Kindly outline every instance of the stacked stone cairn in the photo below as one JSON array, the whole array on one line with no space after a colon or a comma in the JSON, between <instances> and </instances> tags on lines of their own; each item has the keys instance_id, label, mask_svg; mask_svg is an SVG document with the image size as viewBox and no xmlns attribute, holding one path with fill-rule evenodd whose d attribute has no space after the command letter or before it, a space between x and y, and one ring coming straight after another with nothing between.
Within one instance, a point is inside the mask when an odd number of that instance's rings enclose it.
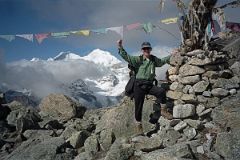
<instances>
[{"instance_id":1,"label":"stacked stone cairn","mask_svg":"<svg viewBox=\"0 0 240 160\"><path fill-rule=\"evenodd\" d=\"M228 96L236 94L239 87L239 83L240 81L238 75L234 73L234 66L230 67L228 63L228 54L224 52L213 50L213 51L196 50L186 53L180 51L170 59L170 67L168 70L169 78L172 83L170 89L167 93L167 97L174 101L173 113L173 117L177 119L184 119L189 118L194 119L198 119L204 122L210 121L210 116L208 116L212 111L216 107L220 104L221 100L222 99ZM178 130L183 129L187 127L187 123L184 122L179 125L174 127Z\"/></svg>"}]
</instances>

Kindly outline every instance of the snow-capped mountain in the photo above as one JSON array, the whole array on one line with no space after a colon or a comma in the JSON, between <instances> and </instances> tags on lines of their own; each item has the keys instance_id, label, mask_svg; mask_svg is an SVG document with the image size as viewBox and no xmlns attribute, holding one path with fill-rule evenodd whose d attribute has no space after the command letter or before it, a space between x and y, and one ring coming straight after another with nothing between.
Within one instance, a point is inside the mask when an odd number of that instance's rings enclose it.
<instances>
[{"instance_id":1,"label":"snow-capped mountain","mask_svg":"<svg viewBox=\"0 0 240 160\"><path fill-rule=\"evenodd\" d=\"M67 61L70 60L74 60L81 59L81 56L78 55L70 52L70 51L66 52L61 52L56 56L53 58L49 58L49 60L60 61L58 60L63 60Z\"/></svg>"},{"instance_id":2,"label":"snow-capped mountain","mask_svg":"<svg viewBox=\"0 0 240 160\"><path fill-rule=\"evenodd\" d=\"M127 65L123 63L109 52L98 49L95 49L87 55L83 56L70 52L62 52L52 58L51 57L46 60L35 58L29 61L25 60L23 61L19 61L9 64L8 67L11 68L11 76L18 77L19 80L10 81L6 81L6 86L11 87L8 89L17 90L26 89L30 91L35 95L42 98L51 93L62 93L67 95L78 101L88 107L101 107L110 106L119 102L120 99L128 79L128 71Z\"/></svg>"},{"instance_id":3,"label":"snow-capped mountain","mask_svg":"<svg viewBox=\"0 0 240 160\"><path fill-rule=\"evenodd\" d=\"M93 62L96 64L98 64L103 65L108 67L121 63L121 61L115 57L109 52L98 49L96 49L94 50L86 56L80 58L82 59Z\"/></svg>"}]
</instances>

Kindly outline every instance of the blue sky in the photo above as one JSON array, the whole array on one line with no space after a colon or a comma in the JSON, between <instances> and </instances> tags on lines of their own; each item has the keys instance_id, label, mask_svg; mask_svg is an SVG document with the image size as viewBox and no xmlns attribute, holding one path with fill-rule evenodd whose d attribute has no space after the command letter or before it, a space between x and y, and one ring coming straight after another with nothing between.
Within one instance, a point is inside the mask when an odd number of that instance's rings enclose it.
<instances>
[{"instance_id":1,"label":"blue sky","mask_svg":"<svg viewBox=\"0 0 240 160\"><path fill-rule=\"evenodd\" d=\"M16 34L33 33L60 32L81 29L94 29L112 27L130 24L137 22L144 23L149 21L158 23L160 19L172 17L176 16L178 13L175 5L171 0L167 0L164 11L161 14L158 8L159 0L73 0L43 0L39 1L35 0L0 0L0 18L1 22L0 29L0 34ZM85 55L94 49L98 48L110 51L116 55L116 41L120 38L117 34L111 33L104 35L92 35L89 37L78 36L59 39L49 38L44 40L42 44L38 44L35 39L33 43L23 39L19 38L11 42L0 39L0 58L8 62L24 59L30 59L34 57L45 59L56 56L60 51L70 51L81 55ZM124 43L129 52L134 52L138 50L140 45L143 41L150 41L154 46L158 45L163 46L176 46L181 42L164 31L156 30L151 34L147 35L142 30L135 30L124 33ZM239 17L239 11L236 9L228 9L226 12L227 18L233 21L240 22ZM178 37L179 37L179 32L176 25L160 25ZM220 0L220 3L230 2L228 0Z\"/></svg>"}]
</instances>

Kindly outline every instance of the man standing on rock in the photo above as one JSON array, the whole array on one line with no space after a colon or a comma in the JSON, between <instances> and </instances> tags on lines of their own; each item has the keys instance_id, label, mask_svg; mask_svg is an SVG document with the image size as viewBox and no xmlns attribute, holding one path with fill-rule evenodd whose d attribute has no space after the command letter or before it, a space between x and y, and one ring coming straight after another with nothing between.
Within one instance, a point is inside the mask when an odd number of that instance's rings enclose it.
<instances>
[{"instance_id":1,"label":"man standing on rock","mask_svg":"<svg viewBox=\"0 0 240 160\"><path fill-rule=\"evenodd\" d=\"M136 78L134 86L134 91L135 109L136 131L139 134L143 134L142 121L142 110L144 102L145 96L146 95L148 94L156 96L157 100L155 101L154 108L158 108L159 111L161 107L161 115L166 118L168 119L172 119L172 115L167 111L166 102L166 92L163 88L153 85L154 80L156 75L155 74L155 69L156 67L160 67L164 65L170 61L170 55L164 58L160 59L153 55L151 55L152 48L150 43L148 42L143 42L141 48L143 54L140 56L132 56L128 54L127 53L124 49L122 44L122 40L118 40L118 47L120 56L132 66L137 69L137 73L135 73Z\"/></svg>"}]
</instances>

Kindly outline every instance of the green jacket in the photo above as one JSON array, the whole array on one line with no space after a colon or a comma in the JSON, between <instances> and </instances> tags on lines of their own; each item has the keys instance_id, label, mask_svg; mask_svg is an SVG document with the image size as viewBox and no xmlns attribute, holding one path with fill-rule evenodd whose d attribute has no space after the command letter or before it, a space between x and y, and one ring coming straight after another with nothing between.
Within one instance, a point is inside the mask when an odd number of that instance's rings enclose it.
<instances>
[{"instance_id":1,"label":"green jacket","mask_svg":"<svg viewBox=\"0 0 240 160\"><path fill-rule=\"evenodd\" d=\"M154 80L156 75L155 73L155 69L156 67L160 67L166 64L167 63L169 63L171 55L170 57L170 55L161 59L154 56L153 60L150 60L146 58L143 58L143 62L141 62L140 56L132 56L127 53L123 48L120 48L119 51L120 56L131 65L136 68L138 68L138 71L136 75L136 79L148 80L152 81Z\"/></svg>"}]
</instances>

